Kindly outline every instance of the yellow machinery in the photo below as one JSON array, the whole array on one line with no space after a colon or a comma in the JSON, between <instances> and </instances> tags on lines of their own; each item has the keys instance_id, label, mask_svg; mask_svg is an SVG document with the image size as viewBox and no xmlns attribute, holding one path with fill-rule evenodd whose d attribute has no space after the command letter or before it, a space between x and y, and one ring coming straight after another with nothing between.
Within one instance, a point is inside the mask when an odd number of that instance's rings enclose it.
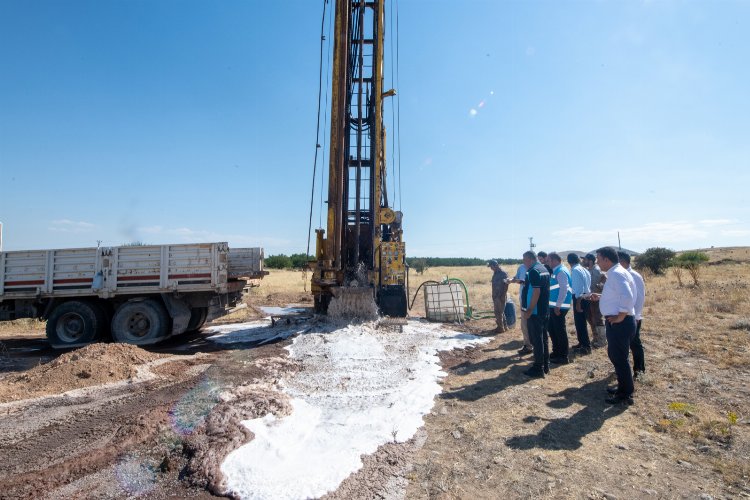
<instances>
[{"instance_id":1,"label":"yellow machinery","mask_svg":"<svg viewBox=\"0 0 750 500\"><path fill-rule=\"evenodd\" d=\"M384 0L336 0L332 70L330 150L327 230L316 229L316 260L311 266L312 272L311 289L314 295L316 312L326 313L332 296L350 292L372 294L382 314L394 317L406 317L407 305L405 248L402 236L402 214L389 207L386 180L385 130L383 124L383 98L394 95L394 90L383 92Z\"/></svg>"}]
</instances>

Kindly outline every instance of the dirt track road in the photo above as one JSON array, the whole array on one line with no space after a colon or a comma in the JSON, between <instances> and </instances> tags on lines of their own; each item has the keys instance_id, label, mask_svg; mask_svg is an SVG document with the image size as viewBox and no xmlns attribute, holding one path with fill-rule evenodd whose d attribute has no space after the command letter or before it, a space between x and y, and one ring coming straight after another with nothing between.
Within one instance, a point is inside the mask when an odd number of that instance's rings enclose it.
<instances>
[{"instance_id":1,"label":"dirt track road","mask_svg":"<svg viewBox=\"0 0 750 500\"><path fill-rule=\"evenodd\" d=\"M212 497L206 487L208 482L199 466L190 467L190 458L200 451L200 436L204 431L206 417L218 406L221 391L244 384L249 379L262 379L265 375L261 360L279 359L285 356L279 344L246 349L222 350L201 335L193 335L184 343L170 343L153 350L163 354L179 354L151 368L153 379L81 389L66 394L0 404L0 448L4 457L0 464L0 498L112 498L147 495L151 498L177 497ZM24 346L23 352L35 357L53 357L59 354L46 348L40 340L6 341L13 347ZM22 367L28 363L21 357L17 361Z\"/></svg>"}]
</instances>

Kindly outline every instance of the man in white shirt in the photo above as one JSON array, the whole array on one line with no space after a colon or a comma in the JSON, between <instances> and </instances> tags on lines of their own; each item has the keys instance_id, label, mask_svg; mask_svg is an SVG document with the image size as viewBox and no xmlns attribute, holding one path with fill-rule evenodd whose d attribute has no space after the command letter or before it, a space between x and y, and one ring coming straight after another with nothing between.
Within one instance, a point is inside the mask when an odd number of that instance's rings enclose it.
<instances>
[{"instance_id":1,"label":"man in white shirt","mask_svg":"<svg viewBox=\"0 0 750 500\"><path fill-rule=\"evenodd\" d=\"M633 364L634 378L637 378L639 374L645 373L645 359L644 350L641 342L640 335L642 320L642 315L645 299L645 283L643 277L631 267L631 260L629 255L624 252L618 252L619 263L630 273L633 278L636 288L635 310L636 332L630 347L633 358Z\"/></svg>"},{"instance_id":2,"label":"man in white shirt","mask_svg":"<svg viewBox=\"0 0 750 500\"><path fill-rule=\"evenodd\" d=\"M602 247L596 251L597 262L602 271L606 272L607 278L601 294L591 294L592 300L599 302L600 310L606 321L606 335L608 343L608 355L615 369L617 380L617 388L607 390L613 395L605 401L611 404L633 404L632 396L634 391L633 375L628 360L630 345L636 333L635 312L636 287L632 276L619 262L617 251L611 247Z\"/></svg>"}]
</instances>

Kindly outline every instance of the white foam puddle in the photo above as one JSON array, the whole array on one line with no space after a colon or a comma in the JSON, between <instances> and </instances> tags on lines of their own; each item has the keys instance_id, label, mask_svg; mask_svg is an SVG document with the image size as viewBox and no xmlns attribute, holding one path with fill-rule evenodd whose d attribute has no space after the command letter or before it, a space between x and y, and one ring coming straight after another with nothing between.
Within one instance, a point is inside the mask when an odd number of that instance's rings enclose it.
<instances>
[{"instance_id":1,"label":"white foam puddle","mask_svg":"<svg viewBox=\"0 0 750 500\"><path fill-rule=\"evenodd\" d=\"M213 342L221 344L246 343L262 341L277 335L279 331L272 328L269 322L250 322L248 323L241 323L213 326L206 329L209 333L216 333L208 338Z\"/></svg>"},{"instance_id":2,"label":"white foam puddle","mask_svg":"<svg viewBox=\"0 0 750 500\"><path fill-rule=\"evenodd\" d=\"M443 375L436 352L483 343L489 339L443 330L440 325L409 321L402 333L376 329L371 325L352 325L329 332L316 331L297 337L289 348L290 357L299 361L304 369L284 382L284 389L292 398L293 413L285 418L267 417L242 422L256 435L252 441L229 454L222 466L229 490L239 497L251 499L298 499L318 497L336 489L345 478L362 467L361 455L374 453L380 445L390 442L405 442L423 425L423 416L431 410L435 397L441 390L438 380Z\"/></svg>"},{"instance_id":3,"label":"white foam puddle","mask_svg":"<svg viewBox=\"0 0 750 500\"><path fill-rule=\"evenodd\" d=\"M260 345L286 339L295 334L303 333L311 329L304 325L296 325L272 326L266 322L259 323L255 322L252 323L242 323L227 325L222 325L211 327L208 331L216 334L207 338L211 341L223 345L239 344L256 344Z\"/></svg>"},{"instance_id":4,"label":"white foam puddle","mask_svg":"<svg viewBox=\"0 0 750 500\"><path fill-rule=\"evenodd\" d=\"M275 316L281 316L292 315L309 311L302 307L296 307L290 306L286 307L264 306L259 308L264 314Z\"/></svg>"}]
</instances>

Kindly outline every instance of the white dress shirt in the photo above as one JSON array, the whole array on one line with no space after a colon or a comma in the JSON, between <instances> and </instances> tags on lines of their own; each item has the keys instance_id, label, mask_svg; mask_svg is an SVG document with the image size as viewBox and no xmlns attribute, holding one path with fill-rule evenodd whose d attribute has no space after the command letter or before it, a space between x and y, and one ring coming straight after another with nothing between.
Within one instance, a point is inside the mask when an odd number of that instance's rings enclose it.
<instances>
[{"instance_id":1,"label":"white dress shirt","mask_svg":"<svg viewBox=\"0 0 750 500\"><path fill-rule=\"evenodd\" d=\"M636 291L634 311L635 309L635 320L638 321L642 320L642 315L645 299L645 283L643 277L636 271L631 268L633 267L628 267L627 270L631 275L634 281Z\"/></svg>"},{"instance_id":2,"label":"white dress shirt","mask_svg":"<svg viewBox=\"0 0 750 500\"><path fill-rule=\"evenodd\" d=\"M624 312L628 315L635 315L636 287L634 280L630 273L618 263L611 267L607 272L607 280L604 284L599 303L601 314L605 316L617 316L620 312Z\"/></svg>"}]
</instances>

